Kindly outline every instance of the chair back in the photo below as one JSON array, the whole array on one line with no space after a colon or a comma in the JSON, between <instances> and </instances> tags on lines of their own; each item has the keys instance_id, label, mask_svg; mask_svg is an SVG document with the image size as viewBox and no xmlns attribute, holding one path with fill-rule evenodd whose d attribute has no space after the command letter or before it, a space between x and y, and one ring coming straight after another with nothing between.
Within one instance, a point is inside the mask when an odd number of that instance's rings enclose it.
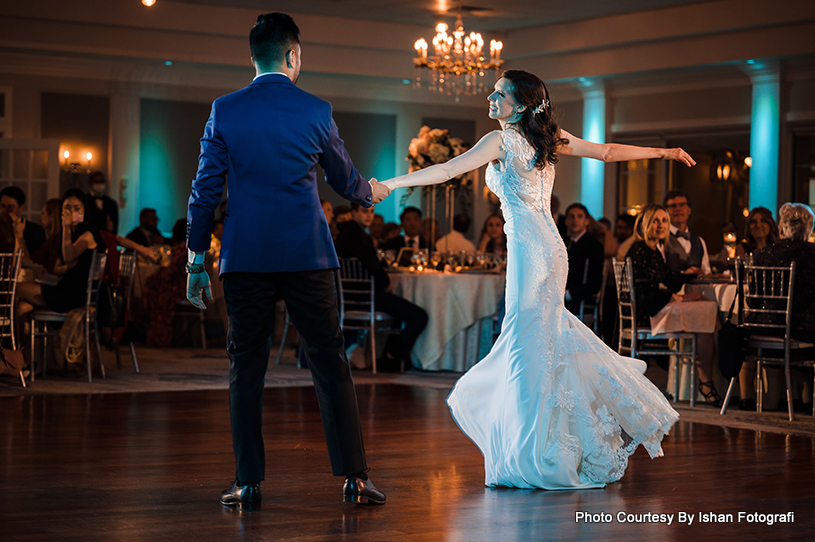
<instances>
[{"instance_id":1,"label":"chair back","mask_svg":"<svg viewBox=\"0 0 815 542\"><path fill-rule=\"evenodd\" d=\"M99 284L103 277L107 260L107 254L104 252L100 252L94 250L91 257L91 263L88 276L86 304L86 323L95 322L96 316L96 308L98 300L99 290Z\"/></svg>"},{"instance_id":2,"label":"chair back","mask_svg":"<svg viewBox=\"0 0 815 542\"><path fill-rule=\"evenodd\" d=\"M792 304L794 287L796 263L792 261L789 267L758 266L750 264L736 265L737 281L741 286L744 302L740 304L743 315L742 325L748 328L759 328L783 331L785 337L789 339L792 319Z\"/></svg>"},{"instance_id":3,"label":"chair back","mask_svg":"<svg viewBox=\"0 0 815 542\"><path fill-rule=\"evenodd\" d=\"M124 284L126 292L126 310L129 313L137 263L136 253L120 250L119 255L119 281Z\"/></svg>"},{"instance_id":4,"label":"chair back","mask_svg":"<svg viewBox=\"0 0 815 542\"><path fill-rule=\"evenodd\" d=\"M0 254L0 339L11 338L11 347L16 350L15 313L16 286L21 264L21 251L14 253L4 253Z\"/></svg>"},{"instance_id":5,"label":"chair back","mask_svg":"<svg viewBox=\"0 0 815 542\"><path fill-rule=\"evenodd\" d=\"M616 292L617 291L619 319L620 324L619 333L619 349L623 349L624 332L630 332L632 345L637 332L637 323L636 300L633 275L633 266L631 258L626 258L625 262L618 262L615 257L613 264Z\"/></svg>"},{"instance_id":6,"label":"chair back","mask_svg":"<svg viewBox=\"0 0 815 542\"><path fill-rule=\"evenodd\" d=\"M375 290L373 278L358 258L339 258L340 268L339 274L340 316L344 328L354 328L345 323L347 319L356 321L363 320L369 321L366 326L373 325L375 318L375 309L374 298Z\"/></svg>"}]
</instances>

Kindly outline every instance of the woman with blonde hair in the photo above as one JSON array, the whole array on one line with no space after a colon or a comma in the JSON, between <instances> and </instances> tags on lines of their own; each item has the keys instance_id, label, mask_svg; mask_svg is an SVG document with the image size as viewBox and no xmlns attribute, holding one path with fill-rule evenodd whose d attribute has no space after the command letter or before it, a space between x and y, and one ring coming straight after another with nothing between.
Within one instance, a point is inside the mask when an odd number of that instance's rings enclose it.
<instances>
[{"instance_id":1,"label":"woman with blonde hair","mask_svg":"<svg viewBox=\"0 0 815 542\"><path fill-rule=\"evenodd\" d=\"M692 292L682 295L678 293L684 284L695 278L694 273L680 273L669 269L665 261L664 245L670 233L670 220L667 210L662 205L650 204L644 208L635 225L635 235L637 239L626 255L632 259L639 323L650 328L650 317L654 316L668 304L702 300L700 292ZM713 348L712 335L699 334L697 342L699 382L699 391L705 398L706 402L717 407L721 406L722 400L715 387L713 379Z\"/></svg>"}]
</instances>

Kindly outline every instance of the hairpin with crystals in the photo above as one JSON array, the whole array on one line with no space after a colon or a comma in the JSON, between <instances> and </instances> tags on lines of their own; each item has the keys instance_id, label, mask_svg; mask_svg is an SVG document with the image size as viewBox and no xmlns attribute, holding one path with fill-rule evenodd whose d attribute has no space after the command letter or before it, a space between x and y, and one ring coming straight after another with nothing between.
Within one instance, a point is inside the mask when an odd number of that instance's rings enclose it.
<instances>
[{"instance_id":1,"label":"hairpin with crystals","mask_svg":"<svg viewBox=\"0 0 815 542\"><path fill-rule=\"evenodd\" d=\"M538 114L542 112L547 108L549 107L549 101L550 100L546 99L540 103L534 110L533 108L533 114Z\"/></svg>"}]
</instances>

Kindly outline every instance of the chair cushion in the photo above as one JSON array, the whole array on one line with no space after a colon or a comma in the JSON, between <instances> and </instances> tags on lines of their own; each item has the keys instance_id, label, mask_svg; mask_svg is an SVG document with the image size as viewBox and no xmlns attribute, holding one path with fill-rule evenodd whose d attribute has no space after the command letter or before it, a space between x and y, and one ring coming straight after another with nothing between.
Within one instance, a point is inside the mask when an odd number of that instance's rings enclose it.
<instances>
[{"instance_id":1,"label":"chair cushion","mask_svg":"<svg viewBox=\"0 0 815 542\"><path fill-rule=\"evenodd\" d=\"M56 322L63 321L67 318L67 313L63 313L54 311L42 310L35 310L29 315L32 320L47 321Z\"/></svg>"}]
</instances>

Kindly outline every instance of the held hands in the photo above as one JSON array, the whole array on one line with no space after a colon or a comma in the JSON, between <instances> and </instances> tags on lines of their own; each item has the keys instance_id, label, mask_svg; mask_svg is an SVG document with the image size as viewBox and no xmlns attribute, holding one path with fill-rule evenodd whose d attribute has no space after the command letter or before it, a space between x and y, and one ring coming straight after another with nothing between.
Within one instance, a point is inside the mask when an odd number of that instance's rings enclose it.
<instances>
[{"instance_id":1,"label":"held hands","mask_svg":"<svg viewBox=\"0 0 815 542\"><path fill-rule=\"evenodd\" d=\"M369 183L372 189L372 194L373 204L378 204L391 194L391 189L384 183L379 182L374 178L369 179Z\"/></svg>"},{"instance_id":2,"label":"held hands","mask_svg":"<svg viewBox=\"0 0 815 542\"><path fill-rule=\"evenodd\" d=\"M187 280L187 298L191 304L200 309L205 310L206 306L203 301L202 296L202 291L211 302L214 299L211 292L210 279L206 271L198 273L188 273Z\"/></svg>"},{"instance_id":3,"label":"held hands","mask_svg":"<svg viewBox=\"0 0 815 542\"><path fill-rule=\"evenodd\" d=\"M689 167L696 165L696 161L686 152L680 148L668 148L670 149L665 149L662 158L665 160L673 160L684 163Z\"/></svg>"}]
</instances>

